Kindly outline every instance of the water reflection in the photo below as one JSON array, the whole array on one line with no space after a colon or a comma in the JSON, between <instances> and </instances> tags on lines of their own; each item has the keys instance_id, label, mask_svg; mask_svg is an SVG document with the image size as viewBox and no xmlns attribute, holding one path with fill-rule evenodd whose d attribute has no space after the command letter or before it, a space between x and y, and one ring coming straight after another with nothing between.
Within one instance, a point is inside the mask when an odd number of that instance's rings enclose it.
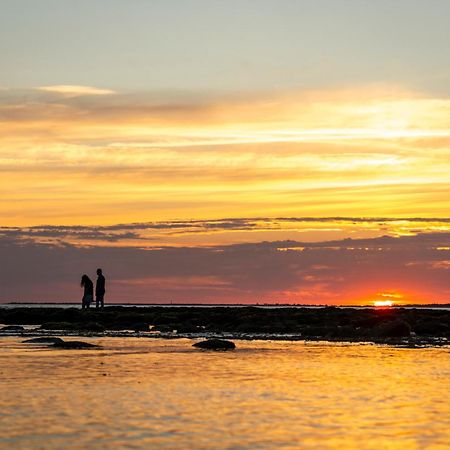
<instances>
[{"instance_id":1,"label":"water reflection","mask_svg":"<svg viewBox=\"0 0 450 450\"><path fill-rule=\"evenodd\" d=\"M450 352L449 348L423 349L399 349L370 345L346 345L237 341L238 350L226 353L204 352L192 348L190 340L161 340L141 338L97 338L89 341L104 346L99 350L58 350L23 345L18 338L1 338L0 343L0 416L0 446L19 448L194 448L198 449L227 448L375 448L444 448L450 443L448 394L450 374Z\"/></svg>"}]
</instances>

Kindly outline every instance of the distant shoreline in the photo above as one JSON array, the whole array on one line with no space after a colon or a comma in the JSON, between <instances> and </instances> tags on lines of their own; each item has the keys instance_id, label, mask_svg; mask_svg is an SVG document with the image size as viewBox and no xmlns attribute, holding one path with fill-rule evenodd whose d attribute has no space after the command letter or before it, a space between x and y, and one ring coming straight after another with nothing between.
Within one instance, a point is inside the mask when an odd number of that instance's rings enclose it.
<instances>
[{"instance_id":1,"label":"distant shoreline","mask_svg":"<svg viewBox=\"0 0 450 450\"><path fill-rule=\"evenodd\" d=\"M342 305L318 304L288 303L144 303L122 302L106 304L110 306L118 307L122 306L139 307L216 307L235 307L239 308L244 307L289 308L357 308L384 308L369 304L358 305L354 304ZM80 302L45 302L38 301L34 302L10 302L0 303L0 308L5 306L12 307L23 307L21 306L37 307L40 305L62 307L71 306L78 307L82 306ZM394 304L388 308L450 308L450 303L424 303L422 304Z\"/></svg>"}]
</instances>

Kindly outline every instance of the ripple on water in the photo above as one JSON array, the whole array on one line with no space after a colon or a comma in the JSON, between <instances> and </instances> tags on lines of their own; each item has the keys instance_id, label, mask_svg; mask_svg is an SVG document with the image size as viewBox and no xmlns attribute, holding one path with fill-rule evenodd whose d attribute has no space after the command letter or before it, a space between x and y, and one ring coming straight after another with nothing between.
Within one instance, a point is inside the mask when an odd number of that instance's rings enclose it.
<instances>
[{"instance_id":1,"label":"ripple on water","mask_svg":"<svg viewBox=\"0 0 450 450\"><path fill-rule=\"evenodd\" d=\"M21 344L21 338L5 337L0 340L0 447L57 449L64 448L253 448L438 448L450 442L448 393L450 372L450 352L448 348L400 349L382 346L270 341L238 341L236 351L223 353L200 351L192 347L192 340L167 340L143 338L92 338L87 341L100 345L99 349L67 350Z\"/></svg>"}]
</instances>

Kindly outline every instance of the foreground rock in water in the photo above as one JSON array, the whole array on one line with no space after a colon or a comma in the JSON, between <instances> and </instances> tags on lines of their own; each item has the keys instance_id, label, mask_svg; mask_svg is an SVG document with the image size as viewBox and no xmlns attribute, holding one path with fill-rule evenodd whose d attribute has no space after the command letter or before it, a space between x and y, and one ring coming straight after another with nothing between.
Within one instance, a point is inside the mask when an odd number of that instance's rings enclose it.
<instances>
[{"instance_id":1,"label":"foreground rock in water","mask_svg":"<svg viewBox=\"0 0 450 450\"><path fill-rule=\"evenodd\" d=\"M61 342L55 342L51 347L57 348L70 349L76 349L95 348L99 348L100 346L80 341L62 341L61 339Z\"/></svg>"},{"instance_id":2,"label":"foreground rock in water","mask_svg":"<svg viewBox=\"0 0 450 450\"><path fill-rule=\"evenodd\" d=\"M38 337L36 338L28 339L24 341L22 341L22 343L41 344L53 344L65 342L61 338L57 337Z\"/></svg>"},{"instance_id":3,"label":"foreground rock in water","mask_svg":"<svg viewBox=\"0 0 450 450\"><path fill-rule=\"evenodd\" d=\"M193 343L193 347L202 348L200 349L221 350L231 350L236 348L235 344L232 342L227 340L215 339L209 339L209 340L198 342L194 344Z\"/></svg>"}]
</instances>

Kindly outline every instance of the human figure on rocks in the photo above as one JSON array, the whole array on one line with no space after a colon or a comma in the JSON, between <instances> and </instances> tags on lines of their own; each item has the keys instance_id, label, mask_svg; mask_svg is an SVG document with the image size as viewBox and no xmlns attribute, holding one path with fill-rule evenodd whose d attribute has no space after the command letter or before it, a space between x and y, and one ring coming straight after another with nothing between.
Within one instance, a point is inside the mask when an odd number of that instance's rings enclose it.
<instances>
[{"instance_id":1,"label":"human figure on rocks","mask_svg":"<svg viewBox=\"0 0 450 450\"><path fill-rule=\"evenodd\" d=\"M84 274L81 279L81 285L84 289L84 294L82 300L82 309L87 309L91 306L90 305L93 300L93 283L90 279L86 274Z\"/></svg>"},{"instance_id":2,"label":"human figure on rocks","mask_svg":"<svg viewBox=\"0 0 450 450\"><path fill-rule=\"evenodd\" d=\"M102 268L98 268L96 272L98 277L97 277L95 293L96 297L96 308L100 308L99 307L103 309L104 305L105 283L105 278L102 272Z\"/></svg>"}]
</instances>

